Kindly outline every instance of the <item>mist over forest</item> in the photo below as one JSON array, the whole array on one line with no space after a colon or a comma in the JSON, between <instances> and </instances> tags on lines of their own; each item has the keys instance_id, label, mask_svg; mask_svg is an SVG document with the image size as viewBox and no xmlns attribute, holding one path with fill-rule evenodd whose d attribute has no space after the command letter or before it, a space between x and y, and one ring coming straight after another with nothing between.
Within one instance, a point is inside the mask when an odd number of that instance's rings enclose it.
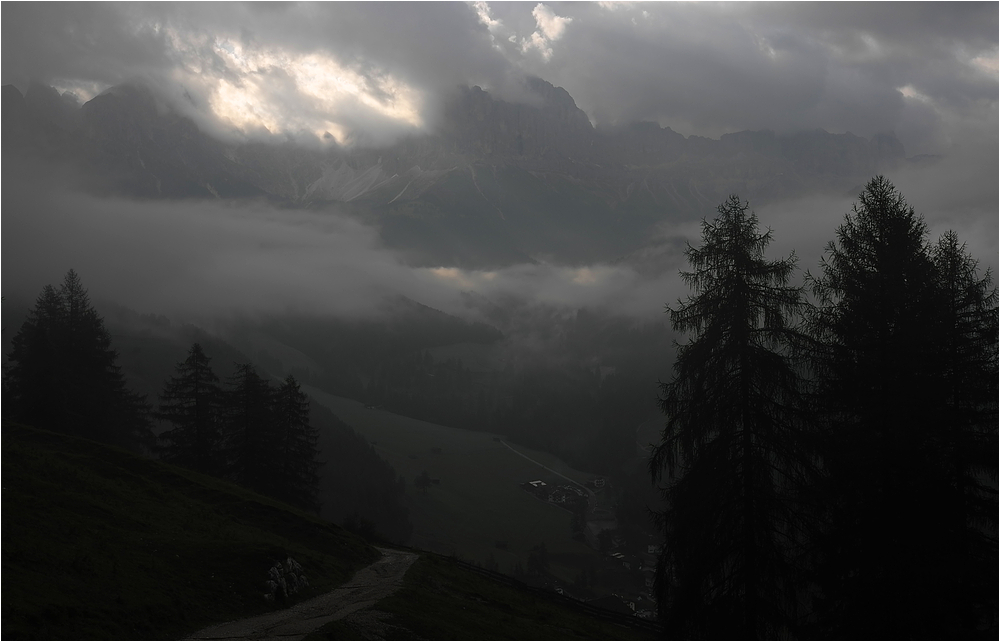
<instances>
[{"instance_id":1,"label":"mist over forest","mask_svg":"<svg viewBox=\"0 0 1000 642\"><path fill-rule=\"evenodd\" d=\"M996 284L998 245L997 5L993 4L723 4L434 3L28 5L4 4L2 90L4 439L16 424L93 439L278 499L369 540L441 554L588 605L656 623L658 633L693 638L908 636L996 637L996 544ZM904 563L919 551L939 557L921 577ZM921 533L897 543L890 520ZM906 585L926 580L937 585L920 596ZM878 607L868 604L880 590L897 596Z\"/></svg>"}]
</instances>

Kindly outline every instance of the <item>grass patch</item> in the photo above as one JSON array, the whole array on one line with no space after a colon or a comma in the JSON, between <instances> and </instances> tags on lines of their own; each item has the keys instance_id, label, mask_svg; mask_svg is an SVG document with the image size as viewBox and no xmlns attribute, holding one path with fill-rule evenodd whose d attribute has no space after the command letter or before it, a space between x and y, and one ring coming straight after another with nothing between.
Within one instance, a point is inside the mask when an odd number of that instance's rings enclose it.
<instances>
[{"instance_id":1,"label":"grass patch","mask_svg":"<svg viewBox=\"0 0 1000 642\"><path fill-rule=\"evenodd\" d=\"M433 555L422 555L407 571L402 589L377 603L372 609L389 614L387 624L407 630L417 639L440 640L574 640L578 639L621 640L655 639L654 631L627 627L593 617L530 592L497 582L461 567L451 560ZM364 632L343 620L332 622L316 631L306 639L321 640L365 639Z\"/></svg>"},{"instance_id":2,"label":"grass patch","mask_svg":"<svg viewBox=\"0 0 1000 642\"><path fill-rule=\"evenodd\" d=\"M365 409L361 403L327 394L307 386L310 395L375 444L376 452L407 480L406 499L414 529L409 544L413 547L459 557L485 565L492 554L501 572L509 573L516 562L525 568L531 548L544 541L550 555L550 571L566 583L573 582L582 568L601 565L601 556L583 543L572 539L571 514L565 510L538 500L522 490L519 484L539 477L561 483L565 482L513 452L493 438L500 435L445 427L379 410ZM578 482L585 482L592 475L573 469L552 455L515 446L519 450L536 461ZM423 469L440 482L422 493L412 483ZM496 548L497 541L506 542L506 549Z\"/></svg>"},{"instance_id":3,"label":"grass patch","mask_svg":"<svg viewBox=\"0 0 1000 642\"><path fill-rule=\"evenodd\" d=\"M322 519L216 479L146 459L90 441L18 425L4 424L2 457L3 507L2 550L3 577L2 634L3 639L176 639L211 624L253 615L278 607L263 600L263 583L272 562L291 556L303 566L311 586L296 598L304 599L332 589L349 579L355 570L376 560L380 554L361 539Z\"/></svg>"}]
</instances>

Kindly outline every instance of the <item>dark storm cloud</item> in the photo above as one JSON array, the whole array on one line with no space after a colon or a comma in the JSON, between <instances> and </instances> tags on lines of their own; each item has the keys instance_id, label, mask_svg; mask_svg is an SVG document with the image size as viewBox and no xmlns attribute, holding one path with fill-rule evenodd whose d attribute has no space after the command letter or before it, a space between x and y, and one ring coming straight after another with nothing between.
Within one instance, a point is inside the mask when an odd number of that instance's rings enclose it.
<instances>
[{"instance_id":1,"label":"dark storm cloud","mask_svg":"<svg viewBox=\"0 0 1000 642\"><path fill-rule=\"evenodd\" d=\"M2 7L2 83L26 86L31 79L50 84L71 80L98 85L101 89L131 77L153 71L163 72L171 65L166 55L167 46L162 35L141 25L139 8L133 5L112 5L100 3L5 3Z\"/></svg>"},{"instance_id":2,"label":"dark storm cloud","mask_svg":"<svg viewBox=\"0 0 1000 642\"><path fill-rule=\"evenodd\" d=\"M287 128L317 129L328 115L347 131L392 136L410 127L434 125L441 96L458 84L478 84L510 99L520 99L518 78L529 72L566 88L595 122L655 120L685 133L716 136L727 131L768 128L779 131L819 128L863 135L895 130L912 153L942 151L952 143L951 125L965 118L996 117L998 12L996 3L712 3L295 3L3 4L3 82L25 83L29 77L68 88L99 89L137 76L172 88L167 95L180 96L182 84L204 120L221 79L263 103L272 124L287 121ZM275 66L291 70L297 60L320 53L350 71L364 87L363 96L323 102L297 87L302 75L282 79ZM401 124L397 114L374 113L366 96L386 106L406 103L405 86L419 94L420 123ZM257 56L252 65L240 67L219 46L228 41Z\"/></svg>"},{"instance_id":3,"label":"dark storm cloud","mask_svg":"<svg viewBox=\"0 0 1000 642\"><path fill-rule=\"evenodd\" d=\"M898 129L909 135L911 146L928 145L935 139L926 128L946 128L952 112L967 113L984 101L997 103L997 6L993 4L864 3L696 4L555 5L574 19L548 64L534 67L548 79L565 87L592 116L605 121L654 120L688 133L716 135L729 131L766 128L781 131L817 128L865 135ZM917 135L911 119L926 130ZM903 95L903 87L920 97Z\"/></svg>"}]
</instances>

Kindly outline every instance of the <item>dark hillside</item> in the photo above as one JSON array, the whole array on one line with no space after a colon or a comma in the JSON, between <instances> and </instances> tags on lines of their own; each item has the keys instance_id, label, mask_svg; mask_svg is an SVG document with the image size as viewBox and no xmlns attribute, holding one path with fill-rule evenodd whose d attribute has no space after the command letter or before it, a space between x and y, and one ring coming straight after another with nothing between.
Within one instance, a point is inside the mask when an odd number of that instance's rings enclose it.
<instances>
[{"instance_id":1,"label":"dark hillside","mask_svg":"<svg viewBox=\"0 0 1000 642\"><path fill-rule=\"evenodd\" d=\"M341 585L357 569L377 559L379 554L361 539L328 522L224 482L89 441L14 424L3 425L3 584L2 635L3 639L175 639L212 623L249 616L277 607L263 599L270 566L291 556L300 564L311 585L292 599L308 598Z\"/></svg>"},{"instance_id":2,"label":"dark hillside","mask_svg":"<svg viewBox=\"0 0 1000 642\"><path fill-rule=\"evenodd\" d=\"M306 638L315 640L368 639L374 630L386 639L471 640L632 640L659 639L663 633L656 623L612 611L540 589L531 588L512 578L447 557L426 553L421 556L407 572L400 591L378 602L370 609L331 623L315 631Z\"/></svg>"},{"instance_id":3,"label":"dark hillside","mask_svg":"<svg viewBox=\"0 0 1000 642\"><path fill-rule=\"evenodd\" d=\"M357 537L332 524L224 482L82 439L9 423L3 426L3 566L5 595L2 615L4 639L178 639L211 624L252 616L324 593L346 582L355 570L376 560L378 553ZM390 617L390 628L430 639L647 639L656 633L654 624L592 608L569 598L528 587L511 578L428 553L407 573L401 592L379 602L372 616ZM272 564L290 557L301 563L310 585L286 601L266 602L264 581ZM312 637L368 635L369 627L350 616L315 632Z\"/></svg>"}]
</instances>

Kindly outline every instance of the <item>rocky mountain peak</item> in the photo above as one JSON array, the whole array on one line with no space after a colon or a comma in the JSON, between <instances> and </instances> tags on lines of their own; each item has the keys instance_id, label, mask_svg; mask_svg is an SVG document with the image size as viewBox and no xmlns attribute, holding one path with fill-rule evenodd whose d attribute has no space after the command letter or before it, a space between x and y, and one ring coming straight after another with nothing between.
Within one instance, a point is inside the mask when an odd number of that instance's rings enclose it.
<instances>
[{"instance_id":1,"label":"rocky mountain peak","mask_svg":"<svg viewBox=\"0 0 1000 642\"><path fill-rule=\"evenodd\" d=\"M525 82L531 96L539 98L537 102L523 103L509 102L495 97L478 86L460 88L454 99L447 104L442 134L455 151L481 157L520 159L563 158L586 155L593 141L594 132L589 119L565 90L540 79L530 78Z\"/></svg>"}]
</instances>

